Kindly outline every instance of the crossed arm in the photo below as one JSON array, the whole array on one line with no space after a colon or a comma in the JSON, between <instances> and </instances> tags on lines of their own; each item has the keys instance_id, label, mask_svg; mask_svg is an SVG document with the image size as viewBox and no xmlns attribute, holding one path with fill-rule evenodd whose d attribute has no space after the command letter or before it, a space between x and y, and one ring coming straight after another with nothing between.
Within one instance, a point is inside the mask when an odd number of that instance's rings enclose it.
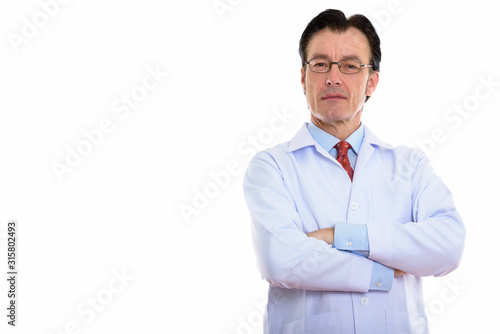
<instances>
[{"instance_id":1,"label":"crossed arm","mask_svg":"<svg viewBox=\"0 0 500 334\"><path fill-rule=\"evenodd\" d=\"M335 244L334 243L335 235L335 228L323 228L306 234L308 235L306 236L315 238L319 240L322 240L331 245ZM398 269L397 269L394 268L394 277L402 276L403 275L407 273L403 271Z\"/></svg>"},{"instance_id":2,"label":"crossed arm","mask_svg":"<svg viewBox=\"0 0 500 334\"><path fill-rule=\"evenodd\" d=\"M297 210L295 199L283 180L288 177L282 173L286 168L287 161L280 161L283 166L279 168L275 157L265 152L255 156L249 165L244 182L245 198L252 216L252 235L257 258L257 264L263 278L271 284L286 288L294 288L323 291L368 291L388 277L400 276L406 273L418 276L443 276L458 267L464 240L465 230L451 199L451 195L429 166L427 161L413 161L411 221L406 222L396 222L393 216L382 223L365 224L368 247L355 248L353 238L353 247L345 247L343 227L358 224L338 223L335 228L318 229L307 234L303 232L302 218ZM394 202L382 201L376 204L379 212L394 212ZM385 266L384 275L380 275L380 267ZM369 253L368 257L361 255L366 249ZM392 189L382 188L389 193Z\"/></svg>"}]
</instances>

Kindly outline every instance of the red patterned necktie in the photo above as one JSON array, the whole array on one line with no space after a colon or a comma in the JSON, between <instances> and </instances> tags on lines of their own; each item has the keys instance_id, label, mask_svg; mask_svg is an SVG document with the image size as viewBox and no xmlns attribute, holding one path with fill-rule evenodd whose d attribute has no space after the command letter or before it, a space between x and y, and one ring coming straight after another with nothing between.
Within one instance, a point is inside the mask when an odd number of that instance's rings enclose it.
<instances>
[{"instance_id":1,"label":"red patterned necktie","mask_svg":"<svg viewBox=\"0 0 500 334\"><path fill-rule=\"evenodd\" d=\"M351 146L348 142L344 141L341 141L334 146L337 150L338 155L337 160L342 166L346 171L352 182L354 172L351 166L348 158L347 153Z\"/></svg>"}]
</instances>

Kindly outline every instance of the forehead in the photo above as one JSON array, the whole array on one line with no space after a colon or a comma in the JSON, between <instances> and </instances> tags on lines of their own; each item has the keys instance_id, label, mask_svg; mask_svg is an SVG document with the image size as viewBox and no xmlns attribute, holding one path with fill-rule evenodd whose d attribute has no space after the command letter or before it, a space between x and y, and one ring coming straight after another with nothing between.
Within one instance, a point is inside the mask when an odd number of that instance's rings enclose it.
<instances>
[{"instance_id":1,"label":"forehead","mask_svg":"<svg viewBox=\"0 0 500 334\"><path fill-rule=\"evenodd\" d=\"M320 56L325 56L331 60L338 60L347 57L355 57L363 61L369 61L370 57L370 50L367 38L365 37L363 33L352 27L344 32L334 32L330 29L326 28L316 33L310 41L308 47L307 52L308 60Z\"/></svg>"}]
</instances>

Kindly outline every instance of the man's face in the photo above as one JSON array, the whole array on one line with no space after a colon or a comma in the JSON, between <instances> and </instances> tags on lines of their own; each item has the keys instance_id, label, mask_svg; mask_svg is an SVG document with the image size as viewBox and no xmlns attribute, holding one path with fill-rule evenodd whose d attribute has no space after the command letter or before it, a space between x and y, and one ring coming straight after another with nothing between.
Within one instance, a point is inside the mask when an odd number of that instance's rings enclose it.
<instances>
[{"instance_id":1,"label":"man's face","mask_svg":"<svg viewBox=\"0 0 500 334\"><path fill-rule=\"evenodd\" d=\"M355 123L359 124L362 110L366 96L372 94L378 84L378 72L374 71L370 74L370 68L362 68L358 74L345 74L340 72L338 66L334 64L328 73L317 73L310 71L308 64L301 69L301 80L306 96L312 119L315 124L322 123L332 124L340 122ZM369 64L370 50L366 37L358 30L350 27L346 32L338 33L325 28L316 34L309 42L307 54L307 61L316 58L322 58L336 62L343 59L358 59L363 64Z\"/></svg>"}]
</instances>

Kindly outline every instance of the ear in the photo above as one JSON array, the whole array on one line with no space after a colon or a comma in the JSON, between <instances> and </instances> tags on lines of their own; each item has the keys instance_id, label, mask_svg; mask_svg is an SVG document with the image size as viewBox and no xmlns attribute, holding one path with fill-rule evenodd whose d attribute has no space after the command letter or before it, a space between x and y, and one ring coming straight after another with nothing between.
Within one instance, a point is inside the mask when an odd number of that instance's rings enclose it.
<instances>
[{"instance_id":1,"label":"ear","mask_svg":"<svg viewBox=\"0 0 500 334\"><path fill-rule=\"evenodd\" d=\"M305 78L305 75L306 73L304 65L302 68L301 66L301 84L305 95L306 91Z\"/></svg>"},{"instance_id":2,"label":"ear","mask_svg":"<svg viewBox=\"0 0 500 334\"><path fill-rule=\"evenodd\" d=\"M366 96L371 96L375 90L378 84L379 80L379 73L378 71L374 71L370 76L367 83L366 94Z\"/></svg>"}]
</instances>

